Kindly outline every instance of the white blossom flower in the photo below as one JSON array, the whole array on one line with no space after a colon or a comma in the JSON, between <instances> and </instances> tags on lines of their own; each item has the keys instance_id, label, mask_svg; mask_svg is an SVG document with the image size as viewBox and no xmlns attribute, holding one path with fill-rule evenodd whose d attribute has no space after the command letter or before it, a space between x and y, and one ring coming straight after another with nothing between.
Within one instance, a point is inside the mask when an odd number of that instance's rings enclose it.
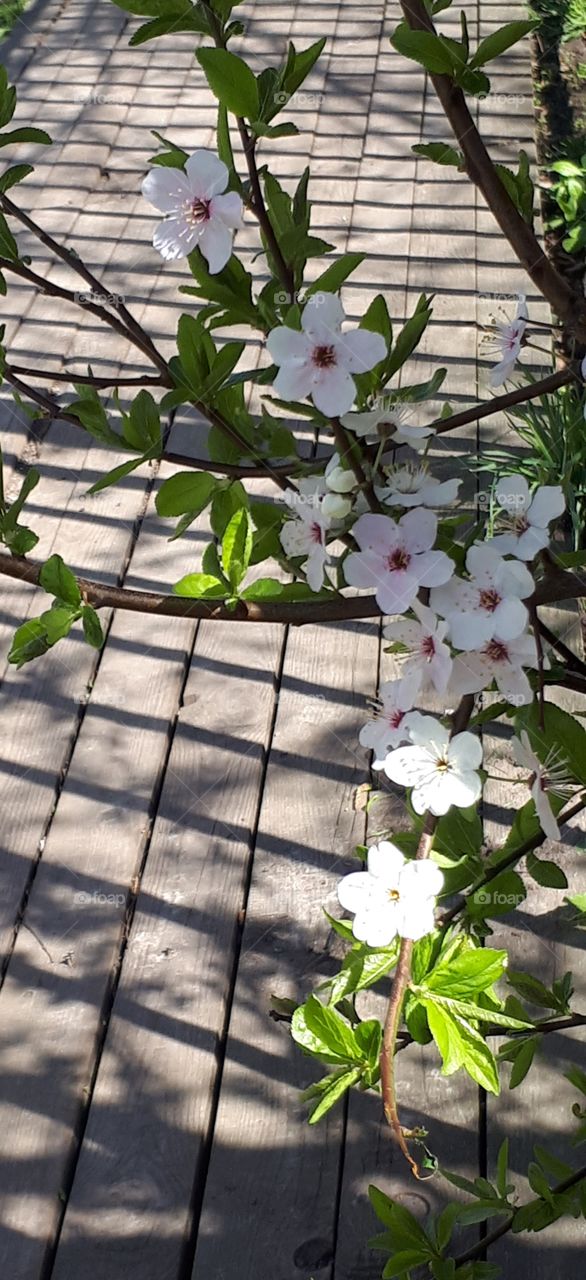
<instances>
[{"instance_id":1,"label":"white blossom flower","mask_svg":"<svg viewBox=\"0 0 586 1280\"><path fill-rule=\"evenodd\" d=\"M348 874L338 885L338 897L342 907L355 915L352 927L354 937L372 947L386 947L397 937L418 940L434 929L434 914L435 898L443 886L443 875L436 864L427 860L408 861L397 847L389 841L381 841L368 850L367 870Z\"/></svg>"},{"instance_id":2,"label":"white blossom flower","mask_svg":"<svg viewBox=\"0 0 586 1280\"><path fill-rule=\"evenodd\" d=\"M525 296L519 294L516 314L513 320L508 324L495 323L494 331L489 343L490 349L499 356L499 361L491 371L489 378L490 384L494 389L501 386L510 378L520 351L528 319Z\"/></svg>"},{"instance_id":3,"label":"white blossom flower","mask_svg":"<svg viewBox=\"0 0 586 1280\"><path fill-rule=\"evenodd\" d=\"M448 620L451 639L455 647L465 651L477 649L494 638L501 641L508 641L520 635L527 625L528 612L521 600L533 594L535 586L532 575L523 563L504 560L493 545L475 544L467 552L466 565L470 575L469 581L454 577L447 585L433 589L430 599L431 607Z\"/></svg>"},{"instance_id":4,"label":"white blossom flower","mask_svg":"<svg viewBox=\"0 0 586 1280\"><path fill-rule=\"evenodd\" d=\"M445 814L451 806L468 807L477 801L481 793L481 782L477 771L482 761L482 747L479 739L469 732L462 732L450 738L449 730L441 725L434 717L419 715L409 731L412 745L400 747L387 755L384 766L385 773L394 782L412 788L411 802L416 813L422 814L428 810L437 817Z\"/></svg>"},{"instance_id":5,"label":"white blossom flower","mask_svg":"<svg viewBox=\"0 0 586 1280\"><path fill-rule=\"evenodd\" d=\"M267 337L267 349L279 370L273 388L285 400L299 400L311 395L315 406L328 417L347 413L355 399L356 389L352 374L368 372L386 356L387 347L382 335L358 328L342 333L341 325L345 317L339 298L335 294L321 293L311 297L305 306L301 318L302 330L298 331L285 326L278 326Z\"/></svg>"},{"instance_id":6,"label":"white blossom flower","mask_svg":"<svg viewBox=\"0 0 586 1280\"><path fill-rule=\"evenodd\" d=\"M307 557L302 567L311 590L318 593L323 587L326 565L330 562L326 544L326 536L330 521L319 505L311 501L297 504L295 517L283 523L280 533L280 540L286 555L291 558L304 555Z\"/></svg>"},{"instance_id":7,"label":"white blossom flower","mask_svg":"<svg viewBox=\"0 0 586 1280\"><path fill-rule=\"evenodd\" d=\"M499 690L508 701L517 706L526 705L532 701L533 693L523 667L538 669L538 660L536 643L532 634L526 633L508 642L492 639L482 650L458 655L455 659L447 696L461 697L465 694L478 692L489 687L494 680ZM549 661L544 657L544 668L549 667Z\"/></svg>"},{"instance_id":8,"label":"white blossom flower","mask_svg":"<svg viewBox=\"0 0 586 1280\"><path fill-rule=\"evenodd\" d=\"M393 748L409 740L409 728L412 718L412 710L417 690L417 681L400 679L385 682L380 686L378 703L375 704L374 714L360 732L359 737L360 745L374 752L373 769L382 769L386 755Z\"/></svg>"},{"instance_id":9,"label":"white blossom flower","mask_svg":"<svg viewBox=\"0 0 586 1280\"><path fill-rule=\"evenodd\" d=\"M399 619L386 626L383 631L384 637L393 641L398 641L406 646L408 651L402 660L402 674L415 680L417 692L433 687L440 694L445 692L450 678L453 662L449 647L444 641L449 627L446 621L440 621L432 610L415 600L412 607L417 620Z\"/></svg>"},{"instance_id":10,"label":"white blossom flower","mask_svg":"<svg viewBox=\"0 0 586 1280\"><path fill-rule=\"evenodd\" d=\"M461 480L453 479L442 482L431 474L426 464L417 464L405 463L398 465L388 465L383 468L387 483L383 486L375 488L376 495L382 502L391 506L413 507L421 505L431 507L445 506L451 503L457 498Z\"/></svg>"},{"instance_id":11,"label":"white blossom flower","mask_svg":"<svg viewBox=\"0 0 586 1280\"><path fill-rule=\"evenodd\" d=\"M184 171L164 166L153 166L142 185L142 191L145 198L166 216L156 228L153 237L153 245L166 260L175 260L187 256L197 247L206 259L211 274L216 274L222 270L231 256L234 230L242 225L242 201L236 192L226 192L229 176L227 166L213 153L207 150L197 150L186 162Z\"/></svg>"},{"instance_id":12,"label":"white blossom flower","mask_svg":"<svg viewBox=\"0 0 586 1280\"><path fill-rule=\"evenodd\" d=\"M405 403L395 402L387 405L380 403L368 411L350 413L343 416L341 420L344 426L369 443L378 443L382 440L387 440L395 446L408 445L418 451L426 447L434 428L418 426L411 422L412 408Z\"/></svg>"},{"instance_id":13,"label":"white blossom flower","mask_svg":"<svg viewBox=\"0 0 586 1280\"><path fill-rule=\"evenodd\" d=\"M350 586L375 588L376 598L382 613L391 614L403 613L411 606L420 587L439 585L448 581L454 571L454 563L443 551L432 550L437 532L437 519L430 510L411 510L397 522L387 516L375 514L361 516L353 527L352 535L360 548L359 552L350 554L345 560L343 566L346 581Z\"/></svg>"},{"instance_id":14,"label":"white blossom flower","mask_svg":"<svg viewBox=\"0 0 586 1280\"><path fill-rule=\"evenodd\" d=\"M492 538L489 543L503 555L510 554L524 561L530 561L549 544L549 523L562 514L566 505L561 486L541 486L531 495L527 480L520 474L501 477L496 486L496 498L499 506L506 511L511 531Z\"/></svg>"},{"instance_id":15,"label":"white blossom flower","mask_svg":"<svg viewBox=\"0 0 586 1280\"><path fill-rule=\"evenodd\" d=\"M530 789L540 824L545 835L549 840L560 840L560 830L547 793L566 798L573 793L576 788L569 775L566 762L562 758L558 748L554 747L549 751L543 764L532 750L527 730L521 730L520 739L513 739L513 754L516 762L519 766L528 770L532 776L530 780Z\"/></svg>"}]
</instances>

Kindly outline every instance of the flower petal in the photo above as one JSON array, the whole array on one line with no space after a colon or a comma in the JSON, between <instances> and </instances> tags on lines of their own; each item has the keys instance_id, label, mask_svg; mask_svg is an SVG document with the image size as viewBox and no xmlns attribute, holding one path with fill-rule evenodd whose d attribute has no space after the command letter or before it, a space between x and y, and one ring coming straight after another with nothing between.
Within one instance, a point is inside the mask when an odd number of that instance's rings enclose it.
<instances>
[{"instance_id":1,"label":"flower petal","mask_svg":"<svg viewBox=\"0 0 586 1280\"><path fill-rule=\"evenodd\" d=\"M273 384L273 388L277 396L287 401L303 400L311 393L311 367L306 363L302 364L290 362L281 366Z\"/></svg>"},{"instance_id":2,"label":"flower petal","mask_svg":"<svg viewBox=\"0 0 586 1280\"><path fill-rule=\"evenodd\" d=\"M232 254L233 234L231 229L218 219L211 219L204 225L199 242L199 247L208 264L210 274L217 274L226 266Z\"/></svg>"},{"instance_id":3,"label":"flower petal","mask_svg":"<svg viewBox=\"0 0 586 1280\"><path fill-rule=\"evenodd\" d=\"M319 292L312 296L304 307L301 320L303 330L317 343L330 343L339 339L341 324L345 317L343 308L338 296L330 293Z\"/></svg>"},{"instance_id":4,"label":"flower petal","mask_svg":"<svg viewBox=\"0 0 586 1280\"><path fill-rule=\"evenodd\" d=\"M279 326L269 333L266 343L267 349L273 361L278 365L290 363L297 363L310 360L311 344L306 335L286 326Z\"/></svg>"},{"instance_id":5,"label":"flower petal","mask_svg":"<svg viewBox=\"0 0 586 1280\"><path fill-rule=\"evenodd\" d=\"M201 227L189 227L183 219L168 218L156 227L153 234L153 245L165 260L170 261L181 259L191 253L200 240Z\"/></svg>"},{"instance_id":6,"label":"flower petal","mask_svg":"<svg viewBox=\"0 0 586 1280\"><path fill-rule=\"evenodd\" d=\"M155 208L164 213L170 213L179 209L184 202L192 199L192 192L185 174L181 170L159 166L154 166L147 175L142 184L142 194Z\"/></svg>"},{"instance_id":7,"label":"flower petal","mask_svg":"<svg viewBox=\"0 0 586 1280\"><path fill-rule=\"evenodd\" d=\"M465 772L479 768L481 764L483 751L480 739L473 734L465 731L454 736L451 740L448 747L448 759L451 765L460 772Z\"/></svg>"},{"instance_id":8,"label":"flower petal","mask_svg":"<svg viewBox=\"0 0 586 1280\"><path fill-rule=\"evenodd\" d=\"M216 196L212 199L210 206L210 217L217 218L227 226L233 229L238 229L242 227L243 204L241 199L236 192L229 192L225 194Z\"/></svg>"},{"instance_id":9,"label":"flower petal","mask_svg":"<svg viewBox=\"0 0 586 1280\"><path fill-rule=\"evenodd\" d=\"M387 344L382 336L364 329L357 328L345 333L337 340L337 350L340 361L350 373L361 373L368 372L384 359L387 353Z\"/></svg>"},{"instance_id":10,"label":"flower petal","mask_svg":"<svg viewBox=\"0 0 586 1280\"><path fill-rule=\"evenodd\" d=\"M320 370L318 379L314 378L311 390L312 399L316 407L328 417L338 416L350 409L354 401L356 393L355 383L349 373L339 365L335 365L330 368Z\"/></svg>"},{"instance_id":11,"label":"flower petal","mask_svg":"<svg viewBox=\"0 0 586 1280\"><path fill-rule=\"evenodd\" d=\"M372 900L376 887L372 876L366 871L348 873L339 883L337 889L339 904L346 910L352 912L365 911Z\"/></svg>"},{"instance_id":12,"label":"flower petal","mask_svg":"<svg viewBox=\"0 0 586 1280\"><path fill-rule=\"evenodd\" d=\"M381 841L376 845L371 846L368 851L368 871L373 876L386 888L398 888L400 876L405 864L405 858L401 851L389 841Z\"/></svg>"},{"instance_id":13,"label":"flower petal","mask_svg":"<svg viewBox=\"0 0 586 1280\"><path fill-rule=\"evenodd\" d=\"M226 166L217 155L207 149L199 149L186 162L185 168L193 196L197 198L210 198L224 192L228 184L229 174Z\"/></svg>"},{"instance_id":14,"label":"flower petal","mask_svg":"<svg viewBox=\"0 0 586 1280\"><path fill-rule=\"evenodd\" d=\"M530 505L530 495L528 482L523 475L505 475L497 480L495 491L498 504L512 516L522 515Z\"/></svg>"},{"instance_id":15,"label":"flower petal","mask_svg":"<svg viewBox=\"0 0 586 1280\"><path fill-rule=\"evenodd\" d=\"M531 524L545 529L552 520L562 515L566 507L566 503L561 486L542 486L536 491L528 511L528 519Z\"/></svg>"}]
</instances>

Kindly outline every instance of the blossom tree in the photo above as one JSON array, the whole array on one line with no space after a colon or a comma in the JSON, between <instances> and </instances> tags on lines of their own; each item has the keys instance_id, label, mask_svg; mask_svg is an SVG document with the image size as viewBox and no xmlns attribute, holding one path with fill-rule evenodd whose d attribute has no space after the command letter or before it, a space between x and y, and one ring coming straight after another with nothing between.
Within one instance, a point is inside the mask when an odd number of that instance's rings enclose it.
<instances>
[{"instance_id":1,"label":"blossom tree","mask_svg":"<svg viewBox=\"0 0 586 1280\"><path fill-rule=\"evenodd\" d=\"M511 465L495 480L492 505L481 520L459 500L461 479L434 476L430 450L437 436L519 404L573 390L584 400L586 303L544 254L534 231L534 193L526 156L521 152L516 170L493 165L472 118L467 99L489 92L487 66L532 29L532 22L510 22L471 50L464 14L459 42L435 29L446 1L408 0L390 43L428 71L456 143L425 143L414 150L466 173L485 199L520 263L558 318L559 364L547 377L513 383L518 356L531 331L530 307L520 297L515 318L495 330L492 386L505 392L457 413L425 411L444 381L441 369L425 384L407 385L399 376L429 324L433 304L425 294L395 337L384 295L374 296L358 326L348 327L340 292L364 255L349 252L338 258L312 230L308 169L289 193L270 171L271 146L298 132L291 120L276 121L321 55L325 39L302 51L290 44L282 61L256 74L231 44L244 34L236 0L113 0L145 22L132 37L133 45L183 30L203 37L196 55L217 105L217 149L187 152L163 139L141 190L163 220L153 221L153 244L165 261L185 261L190 301L177 326L176 353L167 361L120 297L108 297L94 274L20 208L12 197L32 166L9 166L0 177L0 288L15 276L52 298L77 302L77 292L38 273L13 234L22 224L88 288L84 310L132 343L147 363L144 375L78 376L64 399L44 393L41 370L21 367L2 349L2 378L40 419L61 418L129 457L97 481L92 491L115 485L137 468L163 458L179 468L157 491L159 517L178 520L177 537L208 509L213 533L199 563L165 597L76 577L57 553L43 564L31 556L38 538L25 522L26 500L40 477L32 468L12 504L0 489L0 573L46 591L49 607L17 629L9 656L16 667L40 658L80 621L88 644L102 646L100 610L113 607L150 615L293 624L385 618L384 635L401 666L400 675L380 687L380 701L359 735L379 779L389 781L405 799L410 828L386 832L359 855L365 865L342 879L337 896L349 918L330 920L348 948L339 973L297 1007L280 1009L299 1048L329 1069L307 1092L314 1124L353 1087L379 1092L390 1133L417 1179L435 1169L424 1129L404 1130L395 1080L396 1051L434 1041L446 1077L462 1069L485 1090L499 1092L504 1062L512 1062L511 1087L519 1086L548 1030L586 1026L586 1013L573 1009L569 976L547 989L534 974L506 975L507 952L490 946L493 886L521 901L525 894L518 863L541 885L566 888L564 869L536 852L586 806L586 735L578 718L560 710L545 694L559 685L586 694L586 664L543 621L542 606L586 595L585 554L565 553L552 538L567 501L562 483L531 488ZM377 1244L390 1255L383 1276L431 1275L438 1280L473 1280L498 1274L479 1255L506 1231L541 1230L564 1213L585 1213L586 1170L537 1155L533 1200L517 1205L502 1148L495 1182L453 1180L474 1198L426 1229L373 1187L372 1204L386 1227ZM486 778L480 728L499 720L509 731L528 795L503 846L486 853L478 808ZM195 412L200 458L178 456L167 449L165 422L178 408ZM39 129L9 130L16 94L1 73L0 144L48 141ZM385 1024L361 1016L361 993L392 976ZM264 355L257 370L238 368L245 344L220 333L241 324L250 327ZM497 1217L499 1226L458 1255L451 1246L454 1227ZM306 457L291 428L301 415L328 446L325 456ZM259 240L254 277L238 258L238 230L255 223ZM274 500L248 495L246 480L267 477L278 491ZM584 1138L584 1095L573 1110ZM231 149L235 133L240 136L243 173ZM571 1082L585 1095L586 1075L575 1071ZM496 1034L506 1039L498 1055L490 1045ZM527 1005L549 1012L536 1019Z\"/></svg>"}]
</instances>

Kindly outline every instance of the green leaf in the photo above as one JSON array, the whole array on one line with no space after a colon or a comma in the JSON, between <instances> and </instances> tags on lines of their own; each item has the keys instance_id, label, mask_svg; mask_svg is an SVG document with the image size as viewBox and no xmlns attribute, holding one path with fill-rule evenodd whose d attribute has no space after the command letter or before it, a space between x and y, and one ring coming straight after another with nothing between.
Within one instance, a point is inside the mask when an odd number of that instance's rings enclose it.
<instances>
[{"instance_id":1,"label":"green leaf","mask_svg":"<svg viewBox=\"0 0 586 1280\"><path fill-rule=\"evenodd\" d=\"M263 579L258 579L248 587L241 593L242 599L254 601L258 601L276 599L282 595L283 591L283 583L275 579L267 578Z\"/></svg>"},{"instance_id":2,"label":"green leaf","mask_svg":"<svg viewBox=\"0 0 586 1280\"><path fill-rule=\"evenodd\" d=\"M117 483L122 479L136 470L152 457L152 454L142 456L138 458L134 458L114 468L88 489L88 495L93 495Z\"/></svg>"},{"instance_id":3,"label":"green leaf","mask_svg":"<svg viewBox=\"0 0 586 1280\"><path fill-rule=\"evenodd\" d=\"M209 472L181 471L164 481L156 496L155 502L157 513L163 517L179 516L188 513L195 515L201 513L211 500L218 487L218 480Z\"/></svg>"},{"instance_id":4,"label":"green leaf","mask_svg":"<svg viewBox=\"0 0 586 1280\"><path fill-rule=\"evenodd\" d=\"M442 964L441 958L433 970L425 976L425 991L438 991L443 995L452 996L457 999L463 999L470 995L488 990L503 974L507 960L507 952L503 950L492 950L488 948L481 947L462 950L459 954Z\"/></svg>"},{"instance_id":5,"label":"green leaf","mask_svg":"<svg viewBox=\"0 0 586 1280\"><path fill-rule=\"evenodd\" d=\"M337 293L344 282L358 267L367 255L360 253L347 253L332 264L307 288L306 293L307 298L319 292Z\"/></svg>"},{"instance_id":6,"label":"green leaf","mask_svg":"<svg viewBox=\"0 0 586 1280\"><path fill-rule=\"evenodd\" d=\"M52 144L52 138L43 130L31 127L22 127L6 133L0 134L0 147L11 145L22 142L48 145Z\"/></svg>"},{"instance_id":7,"label":"green leaf","mask_svg":"<svg viewBox=\"0 0 586 1280\"><path fill-rule=\"evenodd\" d=\"M18 668L30 661L46 653L50 647L45 626L39 617L28 621L18 628L14 636L7 660Z\"/></svg>"},{"instance_id":8,"label":"green leaf","mask_svg":"<svg viewBox=\"0 0 586 1280\"><path fill-rule=\"evenodd\" d=\"M68 635L78 615L77 611L66 604L57 601L52 607L41 615L40 621L43 623L48 644L51 647L61 639Z\"/></svg>"},{"instance_id":9,"label":"green leaf","mask_svg":"<svg viewBox=\"0 0 586 1280\"><path fill-rule=\"evenodd\" d=\"M39 482L40 474L36 468L31 468L24 477L18 496L5 513L2 521L3 531L16 528L18 518L29 495Z\"/></svg>"},{"instance_id":10,"label":"green leaf","mask_svg":"<svg viewBox=\"0 0 586 1280\"><path fill-rule=\"evenodd\" d=\"M222 568L235 592L248 568L252 546L252 523L249 511L245 507L241 507L230 520L223 537L222 544Z\"/></svg>"},{"instance_id":11,"label":"green leaf","mask_svg":"<svg viewBox=\"0 0 586 1280\"><path fill-rule=\"evenodd\" d=\"M22 164L7 168L0 177L0 192L4 193L27 177L30 173L34 172L34 167L27 164Z\"/></svg>"},{"instance_id":12,"label":"green leaf","mask_svg":"<svg viewBox=\"0 0 586 1280\"><path fill-rule=\"evenodd\" d=\"M235 481L230 484L219 488L213 499L210 516L212 530L216 537L222 539L229 523L236 512L244 507L248 508L248 497L240 481Z\"/></svg>"},{"instance_id":13,"label":"green leaf","mask_svg":"<svg viewBox=\"0 0 586 1280\"><path fill-rule=\"evenodd\" d=\"M470 63L471 68L477 68L496 58L538 26L539 22L535 20L518 20L507 24L481 41Z\"/></svg>"},{"instance_id":14,"label":"green leaf","mask_svg":"<svg viewBox=\"0 0 586 1280\"><path fill-rule=\"evenodd\" d=\"M281 82L285 94L289 96L293 95L307 77L321 54L326 43L326 37L323 37L304 50L298 52L292 43L289 44L287 60Z\"/></svg>"},{"instance_id":15,"label":"green leaf","mask_svg":"<svg viewBox=\"0 0 586 1280\"><path fill-rule=\"evenodd\" d=\"M226 588L224 584L213 576L202 573L193 573L183 576L173 587L173 593L182 597L199 598L216 598L226 595Z\"/></svg>"},{"instance_id":16,"label":"green leaf","mask_svg":"<svg viewBox=\"0 0 586 1280\"><path fill-rule=\"evenodd\" d=\"M99 649L104 645L104 635L99 615L93 607L86 605L82 611L82 619L84 635L87 642L94 648Z\"/></svg>"},{"instance_id":17,"label":"green leaf","mask_svg":"<svg viewBox=\"0 0 586 1280\"><path fill-rule=\"evenodd\" d=\"M556 863L537 858L535 854L529 853L526 859L527 871L538 884L544 887L559 889L568 888L568 881L566 875Z\"/></svg>"},{"instance_id":18,"label":"green leaf","mask_svg":"<svg viewBox=\"0 0 586 1280\"><path fill-rule=\"evenodd\" d=\"M442 1057L443 1065L442 1074L449 1075L462 1066L476 1083L488 1091L498 1095L500 1087L496 1062L491 1050L481 1036L471 1025L455 1015L445 1007L440 1007L434 1002L425 1000L424 1003L427 1010L430 1029Z\"/></svg>"},{"instance_id":19,"label":"green leaf","mask_svg":"<svg viewBox=\"0 0 586 1280\"><path fill-rule=\"evenodd\" d=\"M4 215L0 212L0 256L8 259L12 261L18 261L19 256L17 244L9 228Z\"/></svg>"},{"instance_id":20,"label":"green leaf","mask_svg":"<svg viewBox=\"0 0 586 1280\"><path fill-rule=\"evenodd\" d=\"M71 570L67 567L59 554L53 554L40 569L39 582L44 590L58 599L74 606L78 606L81 602L81 594L75 577Z\"/></svg>"},{"instance_id":21,"label":"green leaf","mask_svg":"<svg viewBox=\"0 0 586 1280\"><path fill-rule=\"evenodd\" d=\"M387 381L402 367L417 346L431 318L431 309L425 295L421 295L412 316L406 322L399 334L386 366Z\"/></svg>"},{"instance_id":22,"label":"green leaf","mask_svg":"<svg viewBox=\"0 0 586 1280\"><path fill-rule=\"evenodd\" d=\"M540 724L540 709L536 703L530 707L522 709L516 718L516 725L527 730L532 748L543 763L550 754L553 746L559 749L560 758L567 760L570 771L579 782L586 786L586 731L575 717L552 703L546 702L543 709L544 715L543 728Z\"/></svg>"},{"instance_id":23,"label":"green leaf","mask_svg":"<svg viewBox=\"0 0 586 1280\"><path fill-rule=\"evenodd\" d=\"M515 1056L511 1072L509 1084L510 1089L516 1088L525 1078L532 1064L538 1045L539 1037L533 1036L523 1040L520 1045L518 1051Z\"/></svg>"},{"instance_id":24,"label":"green leaf","mask_svg":"<svg viewBox=\"0 0 586 1280\"><path fill-rule=\"evenodd\" d=\"M413 30L405 23L401 23L396 29L390 41L395 50L404 56L419 63L432 73L453 76L454 70L453 58L448 47L440 37L431 33Z\"/></svg>"},{"instance_id":25,"label":"green leaf","mask_svg":"<svg viewBox=\"0 0 586 1280\"><path fill-rule=\"evenodd\" d=\"M463 154L450 145L442 143L430 143L428 144L419 144L412 146L411 150L416 154L428 159L438 164L446 166L453 166L460 170L464 169L465 162Z\"/></svg>"},{"instance_id":26,"label":"green leaf","mask_svg":"<svg viewBox=\"0 0 586 1280\"><path fill-rule=\"evenodd\" d=\"M212 365L209 376L204 387L204 396L206 400L214 401L216 393L223 387L239 360L246 343L242 341L231 341L226 343L220 348Z\"/></svg>"},{"instance_id":27,"label":"green leaf","mask_svg":"<svg viewBox=\"0 0 586 1280\"><path fill-rule=\"evenodd\" d=\"M4 127L12 119L16 106L16 91L15 87L8 84L8 78L5 66L0 66L0 128Z\"/></svg>"},{"instance_id":28,"label":"green leaf","mask_svg":"<svg viewBox=\"0 0 586 1280\"><path fill-rule=\"evenodd\" d=\"M292 1019L291 1032L294 1040L305 1052L335 1066L345 1061L354 1064L358 1061L363 1061L363 1056L358 1049L352 1029L342 1018L331 1009L326 1009L313 994L304 1004L298 1007Z\"/></svg>"},{"instance_id":29,"label":"green leaf","mask_svg":"<svg viewBox=\"0 0 586 1280\"><path fill-rule=\"evenodd\" d=\"M260 110L258 88L254 74L242 59L224 49L202 48L196 51L196 56L205 73L210 88L220 103L237 116L253 121L259 118Z\"/></svg>"},{"instance_id":30,"label":"green leaf","mask_svg":"<svg viewBox=\"0 0 586 1280\"><path fill-rule=\"evenodd\" d=\"M362 1073L362 1068L358 1066L348 1070L344 1069L332 1073L319 1083L321 1087L318 1092L317 1086L312 1086L302 1094L303 1100L309 1100L318 1093L318 1099L311 1111L309 1121L312 1125L318 1122L352 1086L360 1080Z\"/></svg>"}]
</instances>

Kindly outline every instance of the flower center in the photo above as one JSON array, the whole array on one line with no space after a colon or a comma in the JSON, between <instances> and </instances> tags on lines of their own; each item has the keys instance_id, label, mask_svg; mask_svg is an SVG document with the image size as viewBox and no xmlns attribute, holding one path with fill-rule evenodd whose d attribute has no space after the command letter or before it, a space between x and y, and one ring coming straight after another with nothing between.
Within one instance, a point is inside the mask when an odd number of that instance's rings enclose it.
<instances>
[{"instance_id":1,"label":"flower center","mask_svg":"<svg viewBox=\"0 0 586 1280\"><path fill-rule=\"evenodd\" d=\"M398 729L406 713L397 709L393 709L388 718L389 727L393 729Z\"/></svg>"},{"instance_id":2,"label":"flower center","mask_svg":"<svg viewBox=\"0 0 586 1280\"><path fill-rule=\"evenodd\" d=\"M319 523L316 521L310 525L310 535L313 542L317 544L322 545L324 541L323 531Z\"/></svg>"},{"instance_id":3,"label":"flower center","mask_svg":"<svg viewBox=\"0 0 586 1280\"><path fill-rule=\"evenodd\" d=\"M188 202L185 211L186 221L191 225L197 225L210 219L210 210L211 200L198 198L194 198L191 202Z\"/></svg>"},{"instance_id":4,"label":"flower center","mask_svg":"<svg viewBox=\"0 0 586 1280\"><path fill-rule=\"evenodd\" d=\"M486 647L484 652L487 657L493 661L498 662L505 662L509 660L509 653L507 647L503 642L493 639Z\"/></svg>"},{"instance_id":5,"label":"flower center","mask_svg":"<svg viewBox=\"0 0 586 1280\"><path fill-rule=\"evenodd\" d=\"M387 893L389 900L395 902L400 900L400 894L398 889L394 888L388 890Z\"/></svg>"},{"instance_id":6,"label":"flower center","mask_svg":"<svg viewBox=\"0 0 586 1280\"><path fill-rule=\"evenodd\" d=\"M441 757L437 759L436 758L435 767L438 772L443 774L449 771L451 767L450 763L448 759L444 757Z\"/></svg>"},{"instance_id":7,"label":"flower center","mask_svg":"<svg viewBox=\"0 0 586 1280\"><path fill-rule=\"evenodd\" d=\"M435 657L436 651L435 641L432 635L426 635L423 639L420 647L422 655L429 661Z\"/></svg>"},{"instance_id":8,"label":"flower center","mask_svg":"<svg viewBox=\"0 0 586 1280\"><path fill-rule=\"evenodd\" d=\"M312 356L313 364L320 369L329 369L337 365L336 353L334 345L321 345L314 348Z\"/></svg>"},{"instance_id":9,"label":"flower center","mask_svg":"<svg viewBox=\"0 0 586 1280\"><path fill-rule=\"evenodd\" d=\"M411 558L407 551L401 547L397 547L391 552L387 558L387 564L390 571L403 571L407 569L410 563Z\"/></svg>"},{"instance_id":10,"label":"flower center","mask_svg":"<svg viewBox=\"0 0 586 1280\"><path fill-rule=\"evenodd\" d=\"M479 606L483 609L489 612L494 612L500 603L501 602L501 598L495 588L487 588L481 590L479 594Z\"/></svg>"}]
</instances>

